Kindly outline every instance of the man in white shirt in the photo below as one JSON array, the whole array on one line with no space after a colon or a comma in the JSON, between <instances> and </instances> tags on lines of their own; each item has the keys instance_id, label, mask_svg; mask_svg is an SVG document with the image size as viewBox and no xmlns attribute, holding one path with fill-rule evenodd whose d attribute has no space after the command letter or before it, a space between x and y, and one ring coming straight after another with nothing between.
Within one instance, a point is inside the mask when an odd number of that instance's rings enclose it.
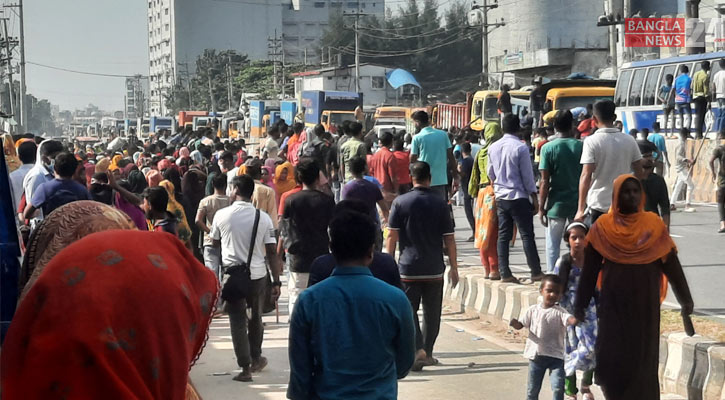
<instances>
[{"instance_id":1,"label":"man in white shirt","mask_svg":"<svg viewBox=\"0 0 725 400\"><path fill-rule=\"evenodd\" d=\"M252 234L257 211L251 203L251 199L255 185L254 180L248 175L234 177L232 196L235 200L232 205L217 211L214 217L210 233L214 246L221 246L222 264L225 271L233 267L247 266L249 251L253 251L248 269L251 282L243 298L227 301L226 307L229 317L233 345L238 365L243 370L232 379L244 382L252 382L252 372L260 372L267 364L267 359L261 356L263 336L262 311L267 282L267 270L265 260L265 254L270 265L270 271L273 278L272 297L279 298L281 284L279 278L282 268L281 262L277 254L274 227L270 217L264 211L259 211L259 219L254 244L251 250ZM251 308L251 317L247 323L247 307ZM248 273L245 268L238 273Z\"/></svg>"},{"instance_id":2,"label":"man in white shirt","mask_svg":"<svg viewBox=\"0 0 725 400\"><path fill-rule=\"evenodd\" d=\"M24 191L23 184L24 178L33 167L36 160L36 156L37 146L34 141L28 141L20 144L17 150L18 156L22 164L18 169L10 173L9 176L12 187L12 191L14 211L16 212Z\"/></svg>"},{"instance_id":3,"label":"man in white shirt","mask_svg":"<svg viewBox=\"0 0 725 400\"><path fill-rule=\"evenodd\" d=\"M35 164L27 173L23 181L23 187L26 198L29 204L34 192L41 184L54 180L53 165L55 156L64 150L62 143L55 140L45 139L39 146L36 155ZM39 219L43 217L42 212L37 212L35 217Z\"/></svg>"},{"instance_id":4,"label":"man in white shirt","mask_svg":"<svg viewBox=\"0 0 725 400\"><path fill-rule=\"evenodd\" d=\"M719 134L719 138L725 138L725 59L721 59L719 62L720 70L712 77L712 90L715 94L718 104L719 111L717 121L718 130Z\"/></svg>"},{"instance_id":5,"label":"man in white shirt","mask_svg":"<svg viewBox=\"0 0 725 400\"><path fill-rule=\"evenodd\" d=\"M616 119L614 102L610 100L602 100L594 104L594 118L598 129L595 134L585 139L581 161L583 166L579 184L579 193L578 210L574 220L581 220L589 213L591 225L603 214L608 212L612 198L613 182L620 175L634 171L637 176L641 176L641 163L642 157L635 139L615 128L614 123Z\"/></svg>"}]
</instances>

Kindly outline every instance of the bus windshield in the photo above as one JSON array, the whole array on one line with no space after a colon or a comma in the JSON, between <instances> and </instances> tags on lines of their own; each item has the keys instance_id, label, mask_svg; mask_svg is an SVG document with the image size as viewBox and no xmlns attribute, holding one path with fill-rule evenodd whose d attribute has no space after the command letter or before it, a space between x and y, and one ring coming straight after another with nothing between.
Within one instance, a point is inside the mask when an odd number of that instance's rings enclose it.
<instances>
[{"instance_id":1,"label":"bus windshield","mask_svg":"<svg viewBox=\"0 0 725 400\"><path fill-rule=\"evenodd\" d=\"M485 120L497 120L499 117L497 105L498 98L494 97L486 97L484 105L484 110L485 114L483 116Z\"/></svg>"},{"instance_id":2,"label":"bus windshield","mask_svg":"<svg viewBox=\"0 0 725 400\"><path fill-rule=\"evenodd\" d=\"M556 100L556 109L561 110L568 109L570 110L577 107L585 107L589 104L593 104L601 100L611 100L614 98L611 96L573 96L571 97L561 97Z\"/></svg>"},{"instance_id":3,"label":"bus windshield","mask_svg":"<svg viewBox=\"0 0 725 400\"><path fill-rule=\"evenodd\" d=\"M355 121L355 117L354 113L331 113L330 119L331 119L330 123L336 125L340 125L345 121Z\"/></svg>"}]
</instances>

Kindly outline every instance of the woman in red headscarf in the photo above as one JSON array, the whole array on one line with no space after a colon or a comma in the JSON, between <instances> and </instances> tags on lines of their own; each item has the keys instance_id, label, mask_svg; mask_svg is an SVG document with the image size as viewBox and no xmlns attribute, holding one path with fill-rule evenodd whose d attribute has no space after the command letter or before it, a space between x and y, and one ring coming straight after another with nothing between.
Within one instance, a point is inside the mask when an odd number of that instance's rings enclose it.
<instances>
[{"instance_id":1,"label":"woman in red headscarf","mask_svg":"<svg viewBox=\"0 0 725 400\"><path fill-rule=\"evenodd\" d=\"M187 394L188 370L203 348L217 295L217 281L214 273L195 260L182 243L170 234L120 230L112 230L91 234L69 245L52 259L19 306L4 343L1 358L3 367L0 373L3 397L7 399L184 399Z\"/></svg>"},{"instance_id":2,"label":"woman in red headscarf","mask_svg":"<svg viewBox=\"0 0 725 400\"><path fill-rule=\"evenodd\" d=\"M640 181L632 175L622 175L614 181L612 204L608 213L600 217L592 227L587 237L589 244L585 252L585 262L575 300L575 315L580 322L584 320L585 310L594 294L595 288L599 285L598 307L599 329L596 346L596 383L600 385L607 398L621 400L659 400L658 366L660 311L660 304L667 292L667 281L670 283L685 316L692 313L693 303L687 282L677 255L676 247L663 222L656 214L644 211L645 199Z\"/></svg>"}]
</instances>

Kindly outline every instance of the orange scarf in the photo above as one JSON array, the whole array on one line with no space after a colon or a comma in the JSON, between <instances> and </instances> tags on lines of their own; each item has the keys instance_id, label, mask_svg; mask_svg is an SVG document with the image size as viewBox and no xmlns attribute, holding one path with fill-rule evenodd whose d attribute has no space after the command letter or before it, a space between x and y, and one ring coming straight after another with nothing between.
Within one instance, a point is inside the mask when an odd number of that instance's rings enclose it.
<instances>
[{"instance_id":1,"label":"orange scarf","mask_svg":"<svg viewBox=\"0 0 725 400\"><path fill-rule=\"evenodd\" d=\"M618 177L614 182L612 204L608 213L600 217L592 227L587 237L589 243L606 259L618 264L635 265L648 264L660 259L664 260L676 246L659 216L654 213L644 211L645 195L640 181L630 174L625 174ZM622 185L629 179L635 180L642 191L641 200L636 213L631 214L624 214L619 211L619 196ZM667 292L667 278L662 274L660 297L662 302ZM600 287L602 278L600 273Z\"/></svg>"}]
</instances>

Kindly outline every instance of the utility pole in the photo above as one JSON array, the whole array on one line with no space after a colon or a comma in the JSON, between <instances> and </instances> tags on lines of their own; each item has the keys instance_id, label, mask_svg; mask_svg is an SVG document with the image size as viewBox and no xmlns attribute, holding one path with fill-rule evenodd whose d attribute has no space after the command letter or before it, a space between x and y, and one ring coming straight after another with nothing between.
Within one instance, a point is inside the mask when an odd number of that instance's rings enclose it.
<instances>
[{"instance_id":1,"label":"utility pole","mask_svg":"<svg viewBox=\"0 0 725 400\"><path fill-rule=\"evenodd\" d=\"M482 17L481 30L482 28L482 64L481 83L481 87L485 89L489 88L489 59L488 52L489 54L488 36L490 32L489 27L494 28L504 26L506 25L502 18L500 22L488 24L488 11L492 9L498 8L497 0L494 0L494 4L488 4L487 0L482 0L482 5L475 5L471 8L474 10L478 9Z\"/></svg>"},{"instance_id":2,"label":"utility pole","mask_svg":"<svg viewBox=\"0 0 725 400\"><path fill-rule=\"evenodd\" d=\"M355 17L354 25L355 49L355 91L360 93L360 72L359 65L360 67L359 52L359 25L360 17L369 15L371 14L363 13L360 7L360 1L358 0L357 5L356 11L352 13L347 12L343 12L343 17Z\"/></svg>"},{"instance_id":3,"label":"utility pole","mask_svg":"<svg viewBox=\"0 0 725 400\"><path fill-rule=\"evenodd\" d=\"M188 95L188 99L189 109L192 110L194 109L192 96L191 83L191 79L189 71L189 67L188 62L180 63L179 61L178 66L182 66L184 67L184 71L183 73L185 77Z\"/></svg>"},{"instance_id":4,"label":"utility pole","mask_svg":"<svg viewBox=\"0 0 725 400\"><path fill-rule=\"evenodd\" d=\"M685 0L686 24L686 30L689 39L686 45L686 54L690 55L693 54L705 53L705 30L702 22L698 22L700 0Z\"/></svg>"},{"instance_id":5,"label":"utility pole","mask_svg":"<svg viewBox=\"0 0 725 400\"><path fill-rule=\"evenodd\" d=\"M306 69L307 65L307 48L305 48L304 51L304 66Z\"/></svg>"},{"instance_id":6,"label":"utility pole","mask_svg":"<svg viewBox=\"0 0 725 400\"><path fill-rule=\"evenodd\" d=\"M10 39L8 34L7 23L8 18L2 18L4 33L4 40L5 56L2 61L7 66L9 95L10 103L10 114L15 116L16 107L15 104L15 97L13 81L13 73L11 59L12 61L12 52L11 45L15 45L17 42Z\"/></svg>"},{"instance_id":7,"label":"utility pole","mask_svg":"<svg viewBox=\"0 0 725 400\"><path fill-rule=\"evenodd\" d=\"M268 56L272 57L273 65L273 88L274 92L278 92L278 74L277 69L278 57L280 56L284 57L284 53L283 48L281 50L282 44L282 39L277 36L277 30L275 29L274 37L272 38L268 37ZM284 94L284 82L282 79L282 89L281 93ZM284 74L284 69L282 65L282 70Z\"/></svg>"},{"instance_id":8,"label":"utility pole","mask_svg":"<svg viewBox=\"0 0 725 400\"><path fill-rule=\"evenodd\" d=\"M228 110L232 110L232 106L231 103L233 94L232 83L231 59L231 55L228 55L228 61L226 70L227 80L227 86L228 94L227 92L228 102Z\"/></svg>"},{"instance_id":9,"label":"utility pole","mask_svg":"<svg viewBox=\"0 0 725 400\"><path fill-rule=\"evenodd\" d=\"M18 8L19 25L20 69L20 85L19 104L20 120L18 121L18 132L23 132L27 125L27 113L25 97L26 97L25 50L24 27L23 0L18 0L18 4L11 4L4 6L7 7Z\"/></svg>"},{"instance_id":10,"label":"utility pole","mask_svg":"<svg viewBox=\"0 0 725 400\"><path fill-rule=\"evenodd\" d=\"M621 12L624 12L624 9L618 9L615 4L615 0L608 0L605 4L605 15L600 16L597 22L597 26L601 27L604 26L608 27L609 31L609 47L612 73L615 78L618 76L618 53L617 44L619 35L618 32L618 26L625 24Z\"/></svg>"},{"instance_id":11,"label":"utility pole","mask_svg":"<svg viewBox=\"0 0 725 400\"><path fill-rule=\"evenodd\" d=\"M213 69L209 68L207 73L208 81L209 92L211 104L211 112L214 113L216 112L216 106L213 92L212 87L211 76L212 70Z\"/></svg>"}]
</instances>

